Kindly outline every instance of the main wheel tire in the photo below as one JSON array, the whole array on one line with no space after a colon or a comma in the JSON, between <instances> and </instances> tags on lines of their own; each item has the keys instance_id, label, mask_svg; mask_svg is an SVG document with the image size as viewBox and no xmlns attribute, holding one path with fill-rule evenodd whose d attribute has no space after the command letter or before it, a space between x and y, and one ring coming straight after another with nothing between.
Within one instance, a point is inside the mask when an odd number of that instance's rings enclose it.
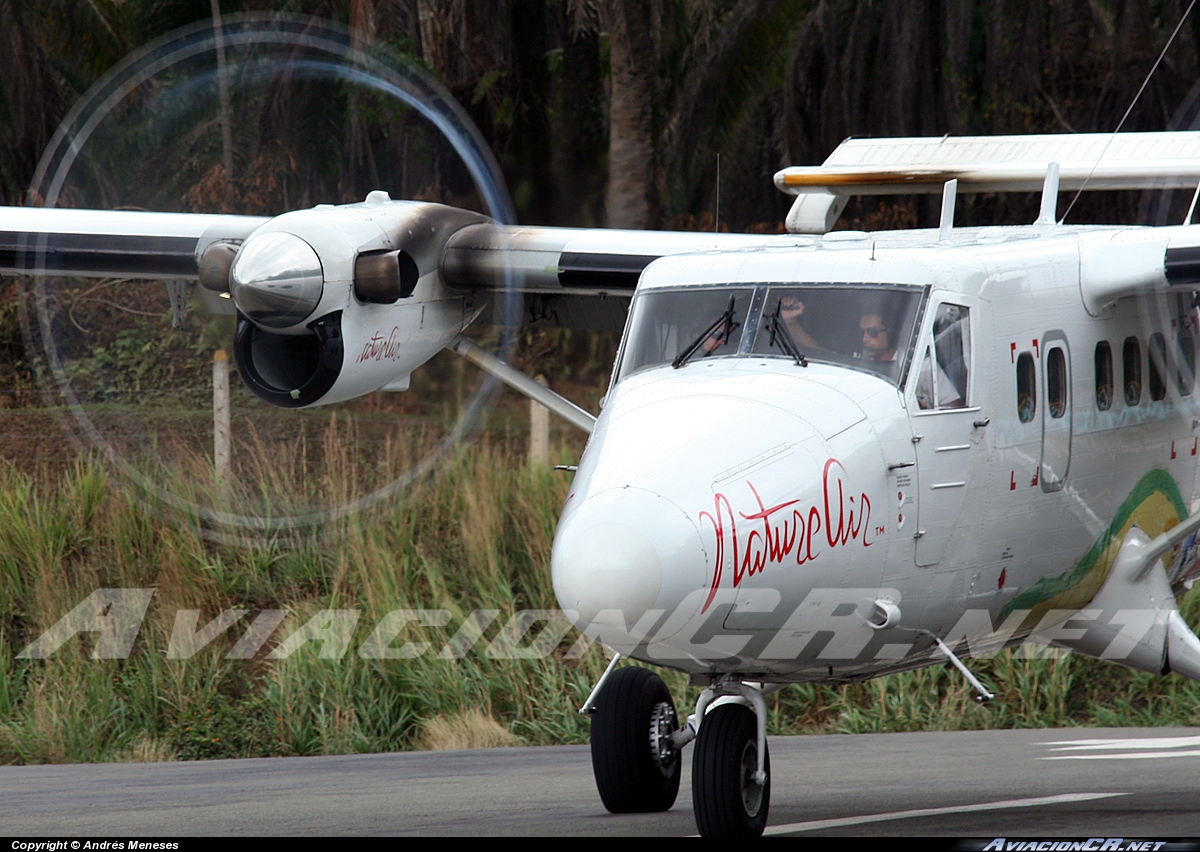
<instances>
[{"instance_id":1,"label":"main wheel tire","mask_svg":"<svg viewBox=\"0 0 1200 852\"><path fill-rule=\"evenodd\" d=\"M677 797L681 773L681 753L664 738L677 727L674 704L663 680L651 671L638 667L624 667L614 671L599 696L591 724L591 749L593 768L598 790L606 809L613 813L641 813L665 811L672 807ZM656 755L653 741L657 741L659 747Z\"/></svg>"},{"instance_id":2,"label":"main wheel tire","mask_svg":"<svg viewBox=\"0 0 1200 852\"><path fill-rule=\"evenodd\" d=\"M753 777L758 767L757 727L755 714L743 704L727 704L716 707L703 718L696 741L692 764L692 783L694 814L700 834L707 837L760 837L766 827L770 798L770 770L768 749L763 763L768 776L765 785L755 784Z\"/></svg>"}]
</instances>

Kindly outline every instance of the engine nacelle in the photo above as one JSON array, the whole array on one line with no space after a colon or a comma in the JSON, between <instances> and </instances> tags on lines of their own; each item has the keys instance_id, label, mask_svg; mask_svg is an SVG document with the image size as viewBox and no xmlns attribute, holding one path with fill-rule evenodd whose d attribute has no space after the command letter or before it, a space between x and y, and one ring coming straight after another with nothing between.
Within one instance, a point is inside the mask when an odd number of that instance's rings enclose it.
<instances>
[{"instance_id":1,"label":"engine nacelle","mask_svg":"<svg viewBox=\"0 0 1200 852\"><path fill-rule=\"evenodd\" d=\"M226 284L239 309L234 356L240 373L252 393L275 406L296 408L347 400L390 385L401 390L410 374L448 344L476 315L474 295L446 287L439 272L440 255L448 237L467 225L490 221L480 214L436 204L391 201L384 192L372 192L364 203L335 207L327 205L277 216L255 231L232 253L228 244L214 244L201 249L202 284L215 290Z\"/></svg>"}]
</instances>

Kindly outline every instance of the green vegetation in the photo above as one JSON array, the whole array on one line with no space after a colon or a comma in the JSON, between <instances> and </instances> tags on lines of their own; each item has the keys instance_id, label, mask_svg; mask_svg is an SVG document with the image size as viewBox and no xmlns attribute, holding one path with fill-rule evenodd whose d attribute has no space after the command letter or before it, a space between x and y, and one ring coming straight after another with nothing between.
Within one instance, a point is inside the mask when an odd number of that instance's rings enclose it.
<instances>
[{"instance_id":1,"label":"green vegetation","mask_svg":"<svg viewBox=\"0 0 1200 852\"><path fill-rule=\"evenodd\" d=\"M495 659L487 653L514 611L555 608L547 565L554 524L568 485L567 475L528 467L519 453L496 439L484 439L448 457L440 471L368 522L353 518L324 529L322 538L213 543L198 524L165 514L95 462L79 462L63 476L32 476L8 465L0 477L0 763L148 760L368 752L429 747L587 742L587 723L575 712L606 663L600 648L577 646L577 632L568 631L550 654L536 659ZM999 695L992 704L978 705L963 678L942 666L844 687L796 685L768 698L773 733L869 732L1076 725L1200 725L1200 686L1177 677L1159 678L1073 655L1027 658L1007 652L971 664ZM17 653L98 588L156 589L129 659L91 659L94 633L80 633L44 660L18 660ZM363 659L358 652L384 615L396 609L448 609L453 615L446 627L411 625L393 642L428 641L431 649L412 659ZM283 660L268 655L319 611L362 609L344 654L326 658L322 641L305 643ZM177 611L198 610L200 627L227 609L249 610L246 616L188 659L166 658ZM248 659L226 658L253 618L275 608L288 613L266 644ZM480 639L449 660L438 654L475 608L501 611ZM680 674L665 673L682 710L697 697ZM1195 622L1196 597L1185 601L1185 615ZM534 625L520 647L543 628Z\"/></svg>"},{"instance_id":2,"label":"green vegetation","mask_svg":"<svg viewBox=\"0 0 1200 852\"><path fill-rule=\"evenodd\" d=\"M131 494L97 464L83 463L53 485L8 468L0 481L0 666L0 762L96 761L172 756L182 758L365 752L410 748L428 739L426 728L439 717L467 716L474 709L500 721L525 743L580 742L587 728L574 711L605 664L602 654L591 650L580 660L492 660L483 652L512 611L554 606L547 562L553 526L568 480L562 473L531 471L510 454L485 443L452 458L438 478L421 486L369 528L350 520L321 541L217 546L205 540L198 525L173 524ZM74 639L45 660L15 660L22 648L98 588L156 588L156 593L128 660L93 660L89 633ZM434 642L434 651L412 660L364 660L356 652L384 614L399 608L452 610L454 617L447 629L420 628L420 638ZM348 652L343 659L321 659L317 642L283 660L267 660L269 649L320 610L355 608L363 611ZM168 660L165 653L178 609L199 609L201 626L229 607L252 610L250 616L189 659ZM472 608L501 609L501 618L461 661L434 656ZM266 646L249 661L224 658L258 610L287 609L289 615Z\"/></svg>"}]
</instances>

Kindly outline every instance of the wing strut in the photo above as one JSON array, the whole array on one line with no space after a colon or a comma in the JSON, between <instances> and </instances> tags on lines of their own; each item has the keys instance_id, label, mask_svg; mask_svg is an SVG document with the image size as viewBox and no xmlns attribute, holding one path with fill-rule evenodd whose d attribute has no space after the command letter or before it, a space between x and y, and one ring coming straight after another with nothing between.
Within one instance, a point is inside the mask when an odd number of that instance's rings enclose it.
<instances>
[{"instance_id":1,"label":"wing strut","mask_svg":"<svg viewBox=\"0 0 1200 852\"><path fill-rule=\"evenodd\" d=\"M941 651L960 672L977 692L977 700L981 703L995 699L995 695L986 689L965 665L943 641L929 630L919 629L914 632L926 635L933 639Z\"/></svg>"},{"instance_id":2,"label":"wing strut","mask_svg":"<svg viewBox=\"0 0 1200 852\"><path fill-rule=\"evenodd\" d=\"M561 395L540 384L533 379L480 347L468 339L460 335L451 342L447 348L494 376L520 393L540 403L571 424L590 434L594 427L597 418Z\"/></svg>"}]
</instances>

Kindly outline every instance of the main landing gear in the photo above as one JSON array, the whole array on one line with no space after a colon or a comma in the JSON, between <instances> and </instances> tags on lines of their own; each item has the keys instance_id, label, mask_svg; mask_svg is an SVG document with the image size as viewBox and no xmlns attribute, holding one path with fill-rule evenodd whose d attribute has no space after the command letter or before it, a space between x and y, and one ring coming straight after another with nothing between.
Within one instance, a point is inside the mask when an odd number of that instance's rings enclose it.
<instances>
[{"instance_id":1,"label":"main landing gear","mask_svg":"<svg viewBox=\"0 0 1200 852\"><path fill-rule=\"evenodd\" d=\"M591 725L591 749L594 775L604 805L611 813L639 813L665 811L671 808L677 797L681 774L681 750L673 744L671 737L678 729L675 707L664 681L649 670L638 667L627 667L614 670L598 697Z\"/></svg>"},{"instance_id":2,"label":"main landing gear","mask_svg":"<svg viewBox=\"0 0 1200 852\"><path fill-rule=\"evenodd\" d=\"M681 774L681 749L694 738L696 742L692 765L693 807L698 828L703 836L754 837L762 835L767 822L770 794L769 761L765 735L766 706L760 690L746 683L724 682L704 690L685 726L680 729L671 695L662 679L647 669L631 666L608 671L595 702L591 728L591 749L594 773L603 804L612 813L643 813L669 810L676 800Z\"/></svg>"}]
</instances>

